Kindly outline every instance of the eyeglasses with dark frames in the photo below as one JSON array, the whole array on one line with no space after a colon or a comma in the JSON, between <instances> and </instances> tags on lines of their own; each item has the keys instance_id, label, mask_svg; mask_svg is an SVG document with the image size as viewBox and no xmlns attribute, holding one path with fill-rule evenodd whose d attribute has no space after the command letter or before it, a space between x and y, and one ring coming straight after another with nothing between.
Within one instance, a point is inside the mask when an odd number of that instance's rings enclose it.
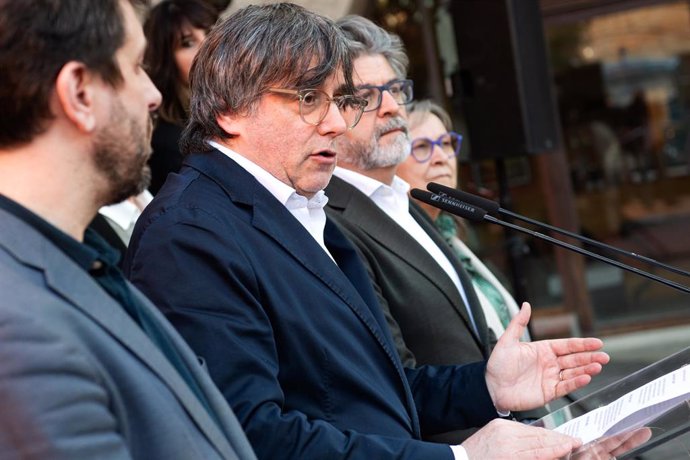
<instances>
[{"instance_id":1,"label":"eyeglasses with dark frames","mask_svg":"<svg viewBox=\"0 0 690 460\"><path fill-rule=\"evenodd\" d=\"M358 86L355 95L366 100L367 104L364 110L366 112L377 110L381 105L384 91L388 91L390 94L399 105L407 105L413 101L413 81L408 79L397 79L383 85L364 85Z\"/></svg>"},{"instance_id":2,"label":"eyeglasses with dark frames","mask_svg":"<svg viewBox=\"0 0 690 460\"><path fill-rule=\"evenodd\" d=\"M334 103L340 112L349 129L354 128L359 121L366 105L366 101L358 97L351 95L342 95L330 97L328 94L321 90L315 89L304 89L300 90L277 88L268 88L269 92L294 96L299 100L299 110L301 119L308 124L316 126L320 124L327 115L330 103Z\"/></svg>"},{"instance_id":3,"label":"eyeglasses with dark frames","mask_svg":"<svg viewBox=\"0 0 690 460\"><path fill-rule=\"evenodd\" d=\"M424 137L414 139L411 143L411 155L418 163L424 163L430 160L433 154L433 150L436 145L449 159L456 157L459 153L462 141L462 135L454 132L448 132L440 136L435 140Z\"/></svg>"}]
</instances>

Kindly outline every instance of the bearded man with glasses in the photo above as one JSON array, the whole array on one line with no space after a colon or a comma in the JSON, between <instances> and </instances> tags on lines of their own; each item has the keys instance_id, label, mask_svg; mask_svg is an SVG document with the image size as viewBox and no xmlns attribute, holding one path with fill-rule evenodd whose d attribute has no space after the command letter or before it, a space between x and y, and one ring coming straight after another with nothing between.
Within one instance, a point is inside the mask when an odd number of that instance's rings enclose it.
<instances>
[{"instance_id":1,"label":"bearded man with glasses","mask_svg":"<svg viewBox=\"0 0 690 460\"><path fill-rule=\"evenodd\" d=\"M354 248L322 210L327 201L324 192L336 162L335 138L355 127L368 101L356 94L352 79L351 49L339 28L331 21L290 3L247 6L214 27L199 50L191 71L191 112L181 148L188 154L179 174L171 175L137 223L124 266L132 281L149 295L199 355L237 415L259 459L453 459L450 446L421 441L421 433L439 431L449 427L490 424L479 442L489 443L514 424L497 418L496 409L516 409L576 389L600 369L605 353L590 353L602 345L598 340L573 339L564 343L577 353L543 343L541 351L521 348L516 336L525 324L514 322L510 342L487 364L406 369L400 360L366 271ZM579 442L564 435L517 424L524 433L546 433L548 454L569 452ZM523 383L523 374L544 384L549 393L513 391L499 382ZM560 363L569 364L568 380L559 381Z\"/></svg>"},{"instance_id":2,"label":"bearded man with glasses","mask_svg":"<svg viewBox=\"0 0 690 460\"><path fill-rule=\"evenodd\" d=\"M413 101L412 82L406 78L408 60L400 39L361 17L351 16L338 21L357 52L354 64L356 95L368 101L358 125L337 140L336 147L339 159L334 178L326 190L329 201L327 209L329 216L346 229L346 233L363 254L389 320L401 358L408 364L460 364L487 359L496 338L490 334L479 300L468 275L455 255L421 209L408 199L409 185L396 175L397 168L410 154L410 140L408 135L407 108ZM423 157L432 150L419 144L413 154ZM467 434L456 434L450 438L457 441Z\"/></svg>"}]
</instances>

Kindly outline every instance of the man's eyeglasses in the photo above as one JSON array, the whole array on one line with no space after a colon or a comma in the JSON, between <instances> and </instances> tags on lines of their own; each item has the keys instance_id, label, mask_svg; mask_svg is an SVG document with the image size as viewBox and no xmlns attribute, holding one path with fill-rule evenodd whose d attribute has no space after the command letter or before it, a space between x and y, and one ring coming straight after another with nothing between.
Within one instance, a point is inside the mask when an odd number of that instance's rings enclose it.
<instances>
[{"instance_id":1,"label":"man's eyeglasses","mask_svg":"<svg viewBox=\"0 0 690 460\"><path fill-rule=\"evenodd\" d=\"M411 155L417 162L422 163L429 161L433 154L433 150L435 146L438 146L449 159L458 156L461 146L462 136L454 132L449 132L440 136L435 140L423 137L414 139L411 144Z\"/></svg>"},{"instance_id":2,"label":"man's eyeglasses","mask_svg":"<svg viewBox=\"0 0 690 460\"><path fill-rule=\"evenodd\" d=\"M326 116L328 112L330 103L333 102L339 110L349 129L353 128L359 121L366 105L366 101L353 95L343 95L331 97L323 91L315 89L305 89L299 90L276 88L268 88L268 91L281 94L285 94L294 96L299 99L299 110L301 119L306 123L315 126L320 124Z\"/></svg>"},{"instance_id":3,"label":"man's eyeglasses","mask_svg":"<svg viewBox=\"0 0 690 460\"><path fill-rule=\"evenodd\" d=\"M377 110L381 106L383 91L388 91L390 94L399 105L405 105L413 102L413 81L408 79L401 79L392 81L384 85L364 85L357 87L356 96L366 100L367 104L364 110L366 112Z\"/></svg>"}]
</instances>

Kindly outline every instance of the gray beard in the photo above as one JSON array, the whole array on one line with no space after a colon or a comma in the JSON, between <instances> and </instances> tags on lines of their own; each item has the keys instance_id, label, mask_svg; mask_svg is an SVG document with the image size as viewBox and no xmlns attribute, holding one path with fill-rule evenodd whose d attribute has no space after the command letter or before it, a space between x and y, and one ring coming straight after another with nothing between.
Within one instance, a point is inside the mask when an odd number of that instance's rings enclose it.
<instances>
[{"instance_id":1,"label":"gray beard","mask_svg":"<svg viewBox=\"0 0 690 460\"><path fill-rule=\"evenodd\" d=\"M378 129L370 142L352 142L345 148L340 151L339 155L342 162L349 164L360 170L369 170L396 166L403 162L410 153L410 142L407 133L397 133L393 142L385 146L381 146L379 142L381 135L392 127L390 123ZM347 141L341 138L339 142L346 143ZM401 126L399 122L392 125L397 126Z\"/></svg>"}]
</instances>

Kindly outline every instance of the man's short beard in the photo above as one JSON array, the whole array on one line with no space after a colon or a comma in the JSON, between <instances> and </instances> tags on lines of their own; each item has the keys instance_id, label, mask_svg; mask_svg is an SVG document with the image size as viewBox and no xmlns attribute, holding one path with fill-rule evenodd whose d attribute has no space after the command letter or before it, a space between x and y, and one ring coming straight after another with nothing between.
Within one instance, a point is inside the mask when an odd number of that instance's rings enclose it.
<instances>
[{"instance_id":1,"label":"man's short beard","mask_svg":"<svg viewBox=\"0 0 690 460\"><path fill-rule=\"evenodd\" d=\"M359 170L365 171L375 169L396 166L404 161L410 153L410 145L409 138L406 132L399 131L393 134L388 134L396 137L389 145L382 146L378 143L383 134L391 129L391 125L398 127L406 127L406 124L398 122L390 122L387 124L377 129L374 136L369 142L359 141L349 142L343 137L338 141L347 146L339 151L339 156L342 161L353 166Z\"/></svg>"},{"instance_id":2,"label":"man's short beard","mask_svg":"<svg viewBox=\"0 0 690 460\"><path fill-rule=\"evenodd\" d=\"M110 123L96 134L94 145L94 160L96 168L107 179L107 187L103 192L100 202L104 205L108 205L118 203L145 190L151 180L151 172L147 163L150 151L149 137L143 130L131 117L124 123ZM113 112L112 120L122 120L128 117L122 106L117 105Z\"/></svg>"}]
</instances>

